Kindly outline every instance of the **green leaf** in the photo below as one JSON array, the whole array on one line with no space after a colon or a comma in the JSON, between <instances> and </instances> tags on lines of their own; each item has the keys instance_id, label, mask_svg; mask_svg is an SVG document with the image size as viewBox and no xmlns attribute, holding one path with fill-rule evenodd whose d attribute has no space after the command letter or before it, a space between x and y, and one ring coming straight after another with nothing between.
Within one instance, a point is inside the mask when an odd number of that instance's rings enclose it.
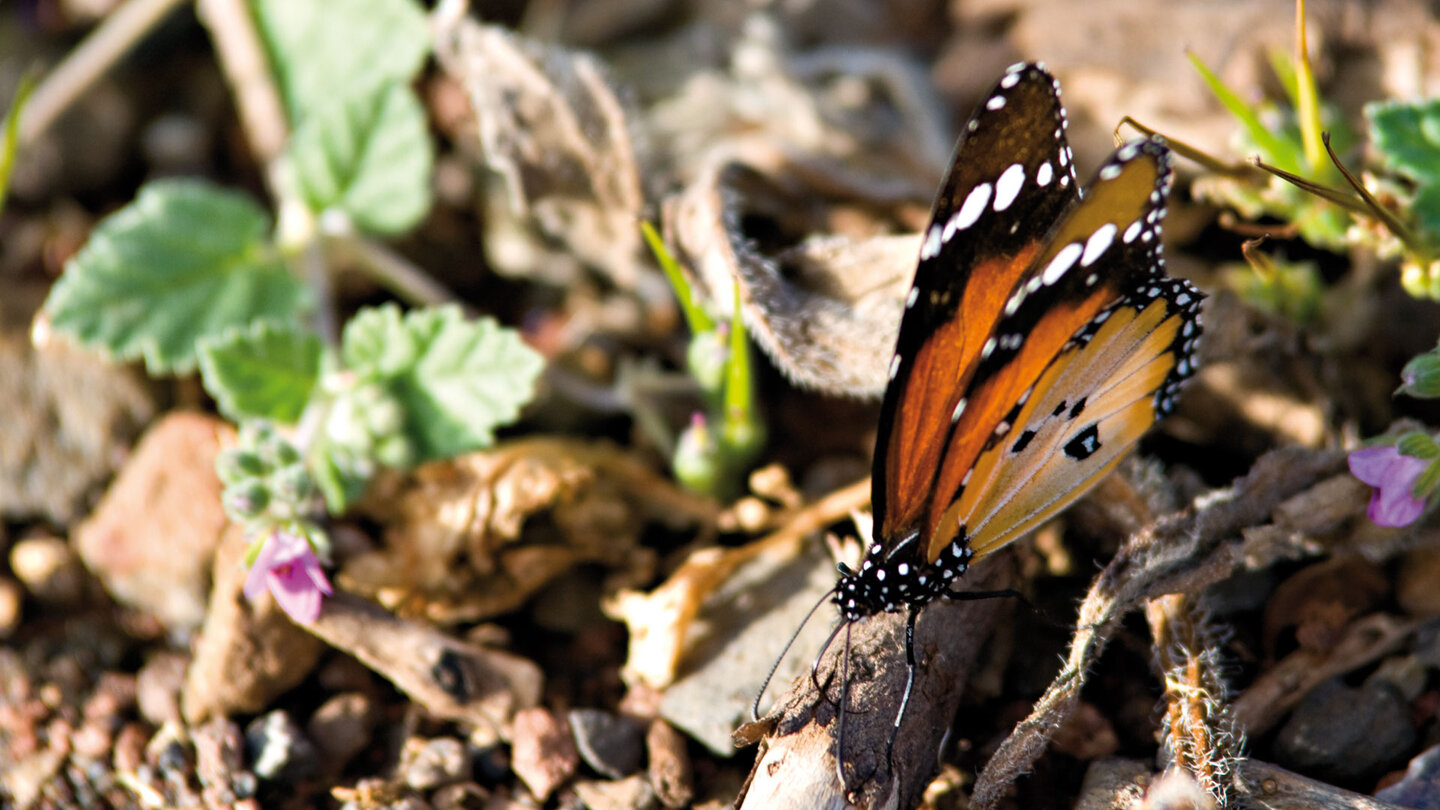
<instances>
[{"instance_id":1,"label":"green leaf","mask_svg":"<svg viewBox=\"0 0 1440 810\"><path fill-rule=\"evenodd\" d=\"M413 444L416 462L448 457L491 444L495 427L513 421L532 395L534 383L543 366L543 358L523 343L516 332L486 318L467 322L458 307L450 306L414 311L401 318L398 307L388 305L359 312L347 326L342 341L342 362L360 381L381 383L405 408L405 433Z\"/></svg>"},{"instance_id":2,"label":"green leaf","mask_svg":"<svg viewBox=\"0 0 1440 810\"><path fill-rule=\"evenodd\" d=\"M251 6L271 58L271 67L277 75L292 123L301 123L310 112L333 100L361 95L391 82L409 83L417 74L428 53L430 40L425 14L414 0L347 0L341 3L318 0L254 0Z\"/></svg>"},{"instance_id":3,"label":"green leaf","mask_svg":"<svg viewBox=\"0 0 1440 810\"><path fill-rule=\"evenodd\" d=\"M246 196L198 181L166 180L144 186L135 201L98 224L85 247L70 260L44 306L53 327L84 345L105 351L124 361L143 357L150 373L188 372L195 367L197 341L266 316L282 322L297 320L309 305L309 293L269 247L267 215Z\"/></svg>"},{"instance_id":4,"label":"green leaf","mask_svg":"<svg viewBox=\"0 0 1440 810\"><path fill-rule=\"evenodd\" d=\"M18 145L18 125L20 116L36 83L36 74L33 70L23 75L18 86L9 111L6 116L4 123L3 140L0 144L0 210L3 210L8 191Z\"/></svg>"},{"instance_id":5,"label":"green leaf","mask_svg":"<svg viewBox=\"0 0 1440 810\"><path fill-rule=\"evenodd\" d=\"M1396 442L1396 450L1403 455L1419 459L1433 459L1440 458L1440 449L1430 435L1420 431L1411 431L1398 438Z\"/></svg>"},{"instance_id":6,"label":"green leaf","mask_svg":"<svg viewBox=\"0 0 1440 810\"><path fill-rule=\"evenodd\" d=\"M1431 184L1427 183L1418 189L1411 203L1410 212L1415 224L1424 235L1424 240L1431 244L1440 243L1440 184ZM1436 154L1436 159L1440 161L1440 154Z\"/></svg>"},{"instance_id":7,"label":"green leaf","mask_svg":"<svg viewBox=\"0 0 1440 810\"><path fill-rule=\"evenodd\" d=\"M1201 61L1195 53L1188 53L1189 58L1211 91L1243 127L1246 133L1268 161L1291 173L1302 173L1296 147L1271 132L1260 119L1258 113L1247 104Z\"/></svg>"},{"instance_id":8,"label":"green leaf","mask_svg":"<svg viewBox=\"0 0 1440 810\"><path fill-rule=\"evenodd\" d=\"M289 144L289 154L299 190L309 207L317 213L333 208L343 211L360 229L391 236L410 229L424 216L430 204L430 177L433 161L433 150L422 105L407 86L391 82L362 95L337 100L318 109L298 126Z\"/></svg>"},{"instance_id":9,"label":"green leaf","mask_svg":"<svg viewBox=\"0 0 1440 810\"><path fill-rule=\"evenodd\" d=\"M1386 165L1418 181L1433 182L1440 180L1440 98L1420 103L1380 102L1366 105L1365 112L1370 124L1374 144L1382 154Z\"/></svg>"},{"instance_id":10,"label":"green leaf","mask_svg":"<svg viewBox=\"0 0 1440 810\"><path fill-rule=\"evenodd\" d=\"M235 421L255 417L289 425L298 422L319 377L322 353L322 342L313 333L267 321L259 321L247 328L233 328L221 336L202 340L199 351L200 367L205 388L214 396L221 411Z\"/></svg>"},{"instance_id":11,"label":"green leaf","mask_svg":"<svg viewBox=\"0 0 1440 810\"><path fill-rule=\"evenodd\" d=\"M694 290L674 257L665 245L663 240L650 222L641 220L640 227L644 238L675 292L693 337L716 329L715 321L695 299Z\"/></svg>"}]
</instances>

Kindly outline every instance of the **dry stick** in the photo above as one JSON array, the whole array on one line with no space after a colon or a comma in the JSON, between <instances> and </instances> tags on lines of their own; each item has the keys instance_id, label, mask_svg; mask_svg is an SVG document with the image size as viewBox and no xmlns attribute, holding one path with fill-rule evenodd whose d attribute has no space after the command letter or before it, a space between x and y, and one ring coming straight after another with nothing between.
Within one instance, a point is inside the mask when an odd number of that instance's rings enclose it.
<instances>
[{"instance_id":1,"label":"dry stick","mask_svg":"<svg viewBox=\"0 0 1440 810\"><path fill-rule=\"evenodd\" d=\"M968 676L978 668L978 659L997 619L1011 607L1012 600L999 598L970 601L935 600L920 611L915 637L917 663L914 688L893 749L893 760L886 762L887 745L905 688L905 613L877 614L851 626L851 656L842 760L848 785L837 785L835 773L837 702L841 695L840 659L845 647L843 635L833 643L820 663L821 684L828 685L827 696L817 693L807 673L778 705L775 714L741 730L768 723L771 727L763 755L756 762L739 805L742 810L798 810L802 808L845 808L852 797L860 807L910 807L918 805L937 767L937 754L962 698ZM1009 586L1013 572L1008 555L982 561L961 582L971 590L994 590Z\"/></svg>"},{"instance_id":2,"label":"dry stick","mask_svg":"<svg viewBox=\"0 0 1440 810\"><path fill-rule=\"evenodd\" d=\"M31 95L19 123L19 144L23 147L48 129L60 115L177 6L185 0L130 0L119 7L46 77Z\"/></svg>"},{"instance_id":3,"label":"dry stick","mask_svg":"<svg viewBox=\"0 0 1440 810\"><path fill-rule=\"evenodd\" d=\"M1343 467L1344 455L1336 452L1289 448L1267 453L1223 495L1208 500L1207 504L1159 520L1132 535L1091 587L1082 606L1066 664L1029 715L1002 744L978 778L971 799L971 807L980 810L998 807L1012 783L1042 755L1050 738L1073 709L1088 669L1099 657L1124 613L1139 599L1169 593L1191 593L1230 575L1244 551L1240 530L1266 522L1275 506Z\"/></svg>"},{"instance_id":4,"label":"dry stick","mask_svg":"<svg viewBox=\"0 0 1440 810\"><path fill-rule=\"evenodd\" d=\"M1239 757L1238 735L1234 734L1232 716L1227 707L1227 689L1219 670L1219 654L1214 645L1214 634L1194 597L1187 594L1176 593L1149 600L1146 606L1146 616L1151 628L1159 671L1165 686L1164 746L1172 767L1185 771L1222 807L1228 807L1233 768Z\"/></svg>"},{"instance_id":5,"label":"dry stick","mask_svg":"<svg viewBox=\"0 0 1440 810\"><path fill-rule=\"evenodd\" d=\"M272 195L281 200L275 166L289 136L289 126L282 97L276 84L249 6L242 0L198 0L197 11L201 22L206 25L216 49L219 63L232 89L242 126L255 157L264 166Z\"/></svg>"}]
</instances>

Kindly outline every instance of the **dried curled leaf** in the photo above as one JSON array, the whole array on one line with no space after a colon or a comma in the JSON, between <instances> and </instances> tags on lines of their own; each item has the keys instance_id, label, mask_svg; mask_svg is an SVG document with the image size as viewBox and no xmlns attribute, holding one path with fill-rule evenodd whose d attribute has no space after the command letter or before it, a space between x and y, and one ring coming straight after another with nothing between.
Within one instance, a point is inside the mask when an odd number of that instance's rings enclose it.
<instances>
[{"instance_id":1,"label":"dried curled leaf","mask_svg":"<svg viewBox=\"0 0 1440 810\"><path fill-rule=\"evenodd\" d=\"M500 176L512 214L533 219L543 233L563 243L569 251L625 287L632 286L645 259L637 225L644 203L641 176L625 110L597 59L523 37L498 26L481 24L466 18L445 23L436 36L436 54L443 68L466 88L471 100L486 165ZM508 267L504 261L496 263L503 269L531 271L535 268Z\"/></svg>"},{"instance_id":2,"label":"dried curled leaf","mask_svg":"<svg viewBox=\"0 0 1440 810\"><path fill-rule=\"evenodd\" d=\"M639 546L638 537L648 520L710 522L717 508L711 503L683 492L633 456L606 444L543 438L506 442L490 450L427 465L375 487L359 508L386 526L383 547L347 560L340 577L345 586L404 613L422 614L440 623L478 620L512 610L545 584L578 564L595 563L643 575L653 567L653 552Z\"/></svg>"},{"instance_id":3,"label":"dried curled leaf","mask_svg":"<svg viewBox=\"0 0 1440 810\"><path fill-rule=\"evenodd\" d=\"M843 395L878 398L886 387L888 354L875 348L893 344L918 251L919 235L880 236L858 240L841 237L806 241L767 255L743 226L761 219L777 220L786 210L804 210L806 174L789 162L768 174L736 161L709 166L682 194L666 201L666 226L682 260L694 269L717 309L729 311L737 284L747 329L781 370L800 386ZM804 232L809 226L799 221L787 223L790 232Z\"/></svg>"}]
</instances>

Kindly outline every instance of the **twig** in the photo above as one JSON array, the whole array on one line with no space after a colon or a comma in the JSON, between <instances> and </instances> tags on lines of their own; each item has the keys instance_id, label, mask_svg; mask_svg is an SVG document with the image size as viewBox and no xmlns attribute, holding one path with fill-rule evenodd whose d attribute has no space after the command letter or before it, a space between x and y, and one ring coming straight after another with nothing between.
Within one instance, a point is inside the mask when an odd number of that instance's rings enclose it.
<instances>
[{"instance_id":1,"label":"twig","mask_svg":"<svg viewBox=\"0 0 1440 810\"><path fill-rule=\"evenodd\" d=\"M51 72L35 90L24 111L19 126L19 142L22 148L47 130L55 120L168 14L185 0L130 0L118 8Z\"/></svg>"},{"instance_id":2,"label":"twig","mask_svg":"<svg viewBox=\"0 0 1440 810\"><path fill-rule=\"evenodd\" d=\"M338 234L326 232L326 242L329 247L338 248L363 266L382 285L412 305L437 305L460 302L455 294L405 258L384 245L356 234Z\"/></svg>"},{"instance_id":3,"label":"twig","mask_svg":"<svg viewBox=\"0 0 1440 810\"><path fill-rule=\"evenodd\" d=\"M206 26L215 45L219 63L232 89L243 128L256 159L266 167L271 190L275 194L274 163L283 150L288 134L288 121L283 100L276 84L250 10L244 0L198 0L197 10L200 19Z\"/></svg>"},{"instance_id":4,"label":"twig","mask_svg":"<svg viewBox=\"0 0 1440 810\"><path fill-rule=\"evenodd\" d=\"M1170 593L1190 593L1230 575L1249 552L1239 530L1265 523L1280 504L1343 467L1343 454L1290 448L1265 455L1227 492L1181 514L1164 518L1133 534L1092 585L1082 605L1067 662L1032 711L998 749L978 778L970 802L978 810L997 807L1011 784L1043 754L1050 738L1075 706L1087 672L1102 653L1124 614L1140 599Z\"/></svg>"}]
</instances>

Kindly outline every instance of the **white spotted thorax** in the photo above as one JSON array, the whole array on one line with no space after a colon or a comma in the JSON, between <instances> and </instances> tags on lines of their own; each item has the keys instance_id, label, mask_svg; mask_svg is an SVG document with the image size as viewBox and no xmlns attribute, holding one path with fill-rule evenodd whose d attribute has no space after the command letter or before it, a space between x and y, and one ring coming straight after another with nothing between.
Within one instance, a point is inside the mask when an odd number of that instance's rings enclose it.
<instances>
[{"instance_id":1,"label":"white spotted thorax","mask_svg":"<svg viewBox=\"0 0 1440 810\"><path fill-rule=\"evenodd\" d=\"M946 592L953 581L966 571L974 552L961 539L951 543L935 563L918 563L911 559L897 559L878 544L872 544L858 572L843 563L839 566L840 576L833 599L844 621L855 621L882 612L895 612L901 609L928 603ZM911 545L915 537L897 545L897 551Z\"/></svg>"}]
</instances>

